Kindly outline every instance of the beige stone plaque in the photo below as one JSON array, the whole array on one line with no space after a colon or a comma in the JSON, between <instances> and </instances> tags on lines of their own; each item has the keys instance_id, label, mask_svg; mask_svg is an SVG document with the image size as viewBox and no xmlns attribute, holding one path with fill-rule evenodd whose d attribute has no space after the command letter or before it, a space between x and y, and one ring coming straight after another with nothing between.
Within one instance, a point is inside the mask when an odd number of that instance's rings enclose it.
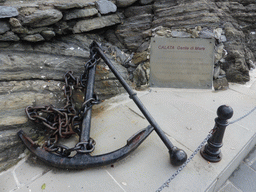
<instances>
[{"instance_id":1,"label":"beige stone plaque","mask_svg":"<svg viewBox=\"0 0 256 192\"><path fill-rule=\"evenodd\" d=\"M151 70L150 75L150 85L153 87L162 87L185 88L207 88L211 89L212 87L214 56L214 39L203 39L181 38L170 38L156 37L151 39L151 44L150 67Z\"/></svg>"}]
</instances>

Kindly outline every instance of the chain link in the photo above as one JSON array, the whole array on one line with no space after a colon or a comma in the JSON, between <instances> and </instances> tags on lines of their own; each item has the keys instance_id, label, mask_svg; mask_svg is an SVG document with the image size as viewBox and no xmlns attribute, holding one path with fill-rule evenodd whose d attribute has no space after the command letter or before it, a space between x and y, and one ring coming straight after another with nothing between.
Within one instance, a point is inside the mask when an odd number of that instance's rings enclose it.
<instances>
[{"instance_id":1,"label":"chain link","mask_svg":"<svg viewBox=\"0 0 256 192\"><path fill-rule=\"evenodd\" d=\"M46 151L53 152L58 154L62 156L69 156L72 151L76 151L80 153L89 153L93 151L95 147L95 142L92 138L87 142L79 143L74 147L70 148L64 145L58 144L59 138L69 138L71 135L76 134L80 135L81 131L80 129L81 123L83 117L86 113L94 104L98 104L100 99L95 95L83 103L81 108L77 111L75 108L73 98L73 89L81 89L83 92L87 85L88 72L91 67L95 65L99 62L100 58L97 57L97 53L92 52L90 59L84 66L84 73L78 78L74 76L72 71L65 72L64 79L65 83L63 87L64 96L66 100L66 104L61 108L57 108L52 105L46 106L35 107L29 106L24 110L26 114L30 120L44 125L46 134L48 135L48 138L42 146Z\"/></svg>"}]
</instances>

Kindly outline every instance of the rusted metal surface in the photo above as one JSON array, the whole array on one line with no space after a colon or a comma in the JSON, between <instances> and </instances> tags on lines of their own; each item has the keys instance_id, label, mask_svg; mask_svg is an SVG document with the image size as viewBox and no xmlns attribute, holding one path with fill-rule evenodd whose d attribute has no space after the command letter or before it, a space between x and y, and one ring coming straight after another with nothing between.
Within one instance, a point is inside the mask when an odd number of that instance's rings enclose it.
<instances>
[{"instance_id":1,"label":"rusted metal surface","mask_svg":"<svg viewBox=\"0 0 256 192\"><path fill-rule=\"evenodd\" d=\"M36 122L44 125L48 138L42 146L37 145L29 138L25 134L22 130L18 132L18 135L22 140L31 152L50 165L61 168L78 169L105 165L113 163L125 157L139 146L154 129L168 149L172 164L178 166L182 164L186 161L187 157L186 153L182 150L174 146L170 141L142 103L113 65L103 52L100 46L97 42L93 42L90 47L90 60L86 63L84 72L79 79L74 77L72 72L70 71L65 74L65 78L64 95L66 99L66 105L62 108L58 109L54 106L34 107L28 106L25 111L29 119ZM123 86L131 98L139 108L150 124L148 127L140 131L127 140L127 145L115 151L105 154L95 156L91 156L90 153L94 150L96 142L90 137L91 120L92 112L92 105L99 103L97 97L94 93L94 85L96 69L96 66L99 62L101 58L106 63L113 73ZM80 109L75 108L72 96L74 88L83 88L85 99ZM70 148L64 145L58 144L59 138L68 138L73 134L79 134L79 141L74 147Z\"/></svg>"},{"instance_id":2,"label":"rusted metal surface","mask_svg":"<svg viewBox=\"0 0 256 192\"><path fill-rule=\"evenodd\" d=\"M153 130L153 126L148 126L148 127L140 131L133 136L127 140L127 145L115 151L105 154L94 156L89 155L91 154L85 154L77 152L77 154L72 157L66 157L53 153L47 151L42 148L34 143L30 138L28 138L22 130L18 132L18 135L30 151L43 161L55 167L73 169L81 169L106 165L113 163L127 156L139 146L147 137Z\"/></svg>"}]
</instances>

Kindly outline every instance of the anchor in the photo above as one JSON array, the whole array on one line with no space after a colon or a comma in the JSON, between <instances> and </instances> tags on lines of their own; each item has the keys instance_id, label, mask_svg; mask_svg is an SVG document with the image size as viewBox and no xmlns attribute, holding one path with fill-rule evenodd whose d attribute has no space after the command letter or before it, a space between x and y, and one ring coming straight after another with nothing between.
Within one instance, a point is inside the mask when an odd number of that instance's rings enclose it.
<instances>
[{"instance_id":1,"label":"anchor","mask_svg":"<svg viewBox=\"0 0 256 192\"><path fill-rule=\"evenodd\" d=\"M79 116L75 116L75 111L71 103L72 90L68 84L67 79L70 79L77 84L78 80L73 77L72 73L68 73L65 81L68 88L64 89L64 94L67 95L67 105L62 109L57 109L52 106L38 107L33 108L29 106L26 109L26 113L31 120L40 121L47 127L49 128L53 136L41 147L31 139L21 130L18 133L18 135L29 150L43 161L51 165L59 168L76 169L83 169L111 164L127 156L139 146L152 132L154 129L169 151L171 164L175 166L180 166L187 160L187 154L183 150L174 146L154 119L142 103L135 92L130 87L104 53L99 43L94 41L90 46L90 60L85 66L87 73L85 73L81 76L80 85L86 87L85 96L85 100L80 111ZM136 133L127 140L127 144L123 147L112 152L93 156L89 154L95 149L95 141L90 136L92 109L92 104L97 103L97 98L94 93L94 89L96 66L99 62L102 59L119 81L137 106L148 121L150 125ZM79 135L79 141L73 148L69 148L66 146L56 144L58 137L69 137L69 135L76 133ZM38 111L41 111L51 114L46 118L38 115ZM63 123L62 119L66 119L67 123ZM75 150L75 155L69 155ZM52 112L56 112L56 115L51 115ZM78 119L82 123L76 123ZM53 119L58 122L53 123ZM71 114L71 117L70 117L66 114ZM86 86L84 85L86 81Z\"/></svg>"}]
</instances>

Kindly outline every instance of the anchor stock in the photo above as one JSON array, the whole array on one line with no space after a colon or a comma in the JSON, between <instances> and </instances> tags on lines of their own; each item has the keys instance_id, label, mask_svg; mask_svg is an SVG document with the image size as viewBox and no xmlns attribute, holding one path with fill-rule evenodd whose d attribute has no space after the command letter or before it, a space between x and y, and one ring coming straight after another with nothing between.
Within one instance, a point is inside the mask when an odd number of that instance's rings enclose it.
<instances>
[{"instance_id":1,"label":"anchor stock","mask_svg":"<svg viewBox=\"0 0 256 192\"><path fill-rule=\"evenodd\" d=\"M154 129L155 131L166 146L168 148L172 165L177 166L181 165L186 161L187 157L186 153L183 150L179 149L172 144L163 131L147 110L138 97L132 90L110 61L103 52L100 44L94 41L90 46L90 58L89 65L85 65L85 71L80 80L80 86L86 87L85 96L85 101L81 110L84 113L75 113L72 102L72 95L70 85L75 82L76 87L78 80L75 80L71 72L65 80L68 94L66 92L67 98L67 105L62 109L58 110L51 106L51 110L48 108L41 107L45 110L48 109L48 113L54 111L58 111L56 115L49 115L49 117L45 119L36 114L39 109L32 110L32 106L26 109L26 113L31 120L39 121L43 121L43 124L50 128L53 133L47 142L41 147L34 143L22 130L18 132L18 135L30 151L33 153L45 162L53 166L61 168L78 169L105 165L113 163L125 157L137 148L147 137ZM92 105L95 102L94 89L96 66L100 59L101 58L105 62L124 88L143 114L150 124L148 127L140 131L127 140L127 144L123 147L115 151L105 154L93 156L89 154L94 150L95 142L90 136ZM57 144L59 136L65 137L66 135L78 133L79 137L79 142L75 147L71 148L65 147ZM65 118L61 117L68 107L68 111L72 112L70 117L64 114ZM58 128L56 122L49 121L57 118L58 115L59 122ZM71 157L70 154L72 151L76 151L75 155ZM68 83L67 78L72 79L72 83ZM81 121L77 123L77 119ZM80 128L76 128L78 124ZM63 119L66 119L64 124Z\"/></svg>"}]
</instances>

